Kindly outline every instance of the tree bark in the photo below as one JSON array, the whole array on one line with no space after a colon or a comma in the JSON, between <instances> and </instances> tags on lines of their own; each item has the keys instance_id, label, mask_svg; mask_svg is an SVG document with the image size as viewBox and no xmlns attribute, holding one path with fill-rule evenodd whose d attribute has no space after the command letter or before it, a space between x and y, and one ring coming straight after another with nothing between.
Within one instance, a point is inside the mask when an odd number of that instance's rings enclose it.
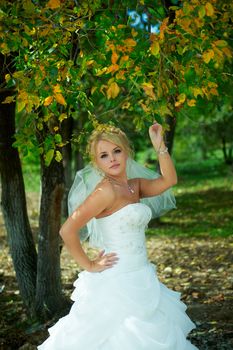
<instances>
[{"instance_id":1,"label":"tree bark","mask_svg":"<svg viewBox=\"0 0 233 350\"><path fill-rule=\"evenodd\" d=\"M71 167L72 159L72 152L71 141L73 130L73 119L74 118L70 117L68 119L63 121L62 128L62 132L63 140L64 142L68 141L69 142L62 150L63 159L64 175L65 183L65 187L62 206L62 213L64 217L68 217L68 204L67 206L68 195L72 182L72 165Z\"/></svg>"},{"instance_id":2,"label":"tree bark","mask_svg":"<svg viewBox=\"0 0 233 350\"><path fill-rule=\"evenodd\" d=\"M165 141L168 148L169 154L173 154L172 153L174 142L175 131L176 125L176 119L175 117L167 116L166 118L166 122L169 126L169 131L168 129L165 133Z\"/></svg>"},{"instance_id":3,"label":"tree bark","mask_svg":"<svg viewBox=\"0 0 233 350\"><path fill-rule=\"evenodd\" d=\"M41 162L41 181L42 191L40 209L39 231L38 244L37 286L36 297L36 308L37 316L42 320L46 320L61 313L61 312L67 304L62 294L61 284L60 261L60 251L59 246L60 242L59 231L61 223L61 212L62 200L64 189L64 177L62 164L57 162L54 159L51 163L50 166L46 167L43 160Z\"/></svg>"},{"instance_id":4,"label":"tree bark","mask_svg":"<svg viewBox=\"0 0 233 350\"><path fill-rule=\"evenodd\" d=\"M36 274L37 256L32 234L27 213L25 190L21 166L18 150L11 145L14 141L15 127L15 104L2 104L2 101L12 93L5 90L0 97L0 172L2 189L1 198L1 204L10 248L10 252L13 262L21 297L30 315L34 316L34 306L36 290Z\"/></svg>"}]
</instances>

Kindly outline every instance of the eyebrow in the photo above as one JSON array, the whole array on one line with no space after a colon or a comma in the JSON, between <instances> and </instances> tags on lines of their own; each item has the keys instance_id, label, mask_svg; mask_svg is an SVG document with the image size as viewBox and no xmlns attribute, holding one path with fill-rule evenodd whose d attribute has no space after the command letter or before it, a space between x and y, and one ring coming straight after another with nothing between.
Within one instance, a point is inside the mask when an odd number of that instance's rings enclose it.
<instances>
[{"instance_id":1,"label":"eyebrow","mask_svg":"<svg viewBox=\"0 0 233 350\"><path fill-rule=\"evenodd\" d=\"M98 154L108 153L105 151L101 152ZM113 149L114 150L116 149L121 147L118 146Z\"/></svg>"}]
</instances>

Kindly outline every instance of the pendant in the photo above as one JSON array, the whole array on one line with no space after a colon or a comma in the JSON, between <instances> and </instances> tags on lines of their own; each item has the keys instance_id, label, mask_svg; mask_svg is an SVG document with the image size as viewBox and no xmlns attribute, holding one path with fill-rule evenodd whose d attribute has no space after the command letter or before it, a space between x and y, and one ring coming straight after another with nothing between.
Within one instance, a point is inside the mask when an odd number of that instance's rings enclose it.
<instances>
[{"instance_id":1,"label":"pendant","mask_svg":"<svg viewBox=\"0 0 233 350\"><path fill-rule=\"evenodd\" d=\"M131 193L134 194L135 192L128 184L128 188Z\"/></svg>"}]
</instances>

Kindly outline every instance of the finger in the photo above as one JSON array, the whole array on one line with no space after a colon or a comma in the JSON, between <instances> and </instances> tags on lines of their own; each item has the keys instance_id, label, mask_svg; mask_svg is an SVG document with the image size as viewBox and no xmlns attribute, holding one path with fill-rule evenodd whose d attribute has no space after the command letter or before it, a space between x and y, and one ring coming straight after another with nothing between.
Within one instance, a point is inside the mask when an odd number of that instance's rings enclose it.
<instances>
[{"instance_id":1,"label":"finger","mask_svg":"<svg viewBox=\"0 0 233 350\"><path fill-rule=\"evenodd\" d=\"M101 257L104 255L105 251L106 250L103 250L99 252L98 256Z\"/></svg>"},{"instance_id":2,"label":"finger","mask_svg":"<svg viewBox=\"0 0 233 350\"><path fill-rule=\"evenodd\" d=\"M104 256L109 257L117 256L117 253L113 252L114 253L109 253Z\"/></svg>"}]
</instances>

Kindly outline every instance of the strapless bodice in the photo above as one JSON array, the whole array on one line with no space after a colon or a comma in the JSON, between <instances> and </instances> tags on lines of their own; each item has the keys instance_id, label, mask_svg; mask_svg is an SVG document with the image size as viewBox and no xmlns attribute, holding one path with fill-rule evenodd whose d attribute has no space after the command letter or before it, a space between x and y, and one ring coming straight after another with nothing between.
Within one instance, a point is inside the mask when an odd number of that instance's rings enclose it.
<instances>
[{"instance_id":1,"label":"strapless bodice","mask_svg":"<svg viewBox=\"0 0 233 350\"><path fill-rule=\"evenodd\" d=\"M96 224L98 227L98 231L101 235L102 247L107 252L116 252L120 259L116 266L120 267L121 266L130 270L138 267L148 261L145 240L145 230L151 218L151 209L146 205L142 203L130 203L112 214L102 218L96 219Z\"/></svg>"}]
</instances>

